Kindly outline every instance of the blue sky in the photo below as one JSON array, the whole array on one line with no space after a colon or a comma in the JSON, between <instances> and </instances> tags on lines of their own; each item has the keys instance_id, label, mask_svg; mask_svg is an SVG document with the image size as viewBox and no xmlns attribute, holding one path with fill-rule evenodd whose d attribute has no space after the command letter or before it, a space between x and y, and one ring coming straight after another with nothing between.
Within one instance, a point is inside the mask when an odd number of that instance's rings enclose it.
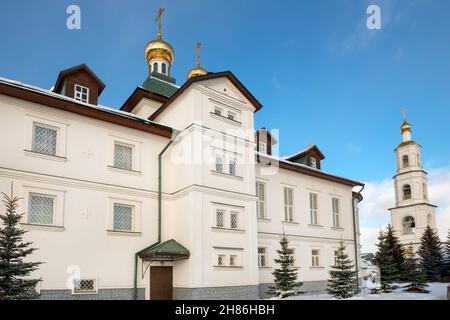
<instances>
[{"instance_id":1,"label":"blue sky","mask_svg":"<svg viewBox=\"0 0 450 320\"><path fill-rule=\"evenodd\" d=\"M2 1L0 16L0 38L2 42L0 53L0 76L47 88L53 85L60 70L86 62L107 85L99 101L105 106L120 107L134 88L146 79L147 69L143 54L146 43L156 35L155 13L160 6L166 7L163 29L165 39L173 45L176 56L172 74L180 85L184 82L186 73L194 64L195 56L194 46L198 39L203 43L202 65L210 71L231 70L263 104L264 108L256 114L256 125L280 129L280 154L289 154L313 143L319 145L326 157L323 166L325 171L367 182L378 181L392 177L395 171L394 148L400 141L399 127L402 121L401 108L407 106L415 140L423 145L423 158L428 169L437 170L450 167L449 129L450 107L450 0L324 0L320 1L206 0L151 1L147 0L83 0L79 1L47 0L31 1ZM82 13L82 29L74 31L66 28L66 7L72 4L80 5ZM367 8L371 3L381 7L382 30L370 30L366 28Z\"/></svg>"}]
</instances>

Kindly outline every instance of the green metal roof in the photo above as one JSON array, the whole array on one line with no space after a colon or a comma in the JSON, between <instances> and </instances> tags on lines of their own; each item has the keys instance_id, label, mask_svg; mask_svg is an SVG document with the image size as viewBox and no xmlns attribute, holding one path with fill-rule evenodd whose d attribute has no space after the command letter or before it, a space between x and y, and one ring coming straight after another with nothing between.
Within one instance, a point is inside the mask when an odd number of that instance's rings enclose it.
<instances>
[{"instance_id":1,"label":"green metal roof","mask_svg":"<svg viewBox=\"0 0 450 320\"><path fill-rule=\"evenodd\" d=\"M161 74L155 73L151 73L149 77L146 79L142 85L143 88L151 92L159 94L169 98L179 89L175 84L175 79Z\"/></svg>"},{"instance_id":2,"label":"green metal roof","mask_svg":"<svg viewBox=\"0 0 450 320\"><path fill-rule=\"evenodd\" d=\"M183 246L176 241L172 239L165 242L158 244L147 249L139 254L141 258L159 261L173 261L185 259L188 259L191 253Z\"/></svg>"}]
</instances>

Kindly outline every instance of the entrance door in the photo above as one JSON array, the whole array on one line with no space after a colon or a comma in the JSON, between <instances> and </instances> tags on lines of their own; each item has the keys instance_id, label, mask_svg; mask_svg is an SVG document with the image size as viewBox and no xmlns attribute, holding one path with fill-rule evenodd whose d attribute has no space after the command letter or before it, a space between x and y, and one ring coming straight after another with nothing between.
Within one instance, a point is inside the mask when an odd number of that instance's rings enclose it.
<instances>
[{"instance_id":1,"label":"entrance door","mask_svg":"<svg viewBox=\"0 0 450 320\"><path fill-rule=\"evenodd\" d=\"M172 300L173 298L172 294L173 286L173 267L150 267L150 300Z\"/></svg>"}]
</instances>

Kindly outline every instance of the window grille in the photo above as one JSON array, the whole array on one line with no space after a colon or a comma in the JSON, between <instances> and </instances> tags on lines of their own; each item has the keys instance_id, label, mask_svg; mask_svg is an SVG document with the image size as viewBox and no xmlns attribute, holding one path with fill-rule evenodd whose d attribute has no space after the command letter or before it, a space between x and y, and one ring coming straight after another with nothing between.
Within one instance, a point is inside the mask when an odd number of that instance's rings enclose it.
<instances>
[{"instance_id":1,"label":"window grille","mask_svg":"<svg viewBox=\"0 0 450 320\"><path fill-rule=\"evenodd\" d=\"M237 264L237 256L235 255L230 255L229 265L232 266L236 266Z\"/></svg>"},{"instance_id":2,"label":"window grille","mask_svg":"<svg viewBox=\"0 0 450 320\"><path fill-rule=\"evenodd\" d=\"M260 267L264 267L267 266L266 263L266 248L259 247L258 250L258 264Z\"/></svg>"},{"instance_id":3,"label":"window grille","mask_svg":"<svg viewBox=\"0 0 450 320\"><path fill-rule=\"evenodd\" d=\"M90 90L86 87L85 87L79 85L75 85L75 100L82 101L80 102L88 103L89 91Z\"/></svg>"},{"instance_id":4,"label":"window grille","mask_svg":"<svg viewBox=\"0 0 450 320\"><path fill-rule=\"evenodd\" d=\"M222 158L218 157L216 159L216 172L222 172L223 170L223 163Z\"/></svg>"},{"instance_id":5,"label":"window grille","mask_svg":"<svg viewBox=\"0 0 450 320\"><path fill-rule=\"evenodd\" d=\"M230 225L231 229L238 229L238 214L236 213L231 213L230 216Z\"/></svg>"},{"instance_id":6,"label":"window grille","mask_svg":"<svg viewBox=\"0 0 450 320\"><path fill-rule=\"evenodd\" d=\"M114 230L123 231L132 231L133 211L133 207L131 206L119 204L114 204L114 217L113 228Z\"/></svg>"},{"instance_id":7,"label":"window grille","mask_svg":"<svg viewBox=\"0 0 450 320\"><path fill-rule=\"evenodd\" d=\"M216 227L219 228L224 228L224 211L222 210L216 210Z\"/></svg>"},{"instance_id":8,"label":"window grille","mask_svg":"<svg viewBox=\"0 0 450 320\"><path fill-rule=\"evenodd\" d=\"M319 252L320 254L319 250L312 250L312 267L319 267Z\"/></svg>"},{"instance_id":9,"label":"window grille","mask_svg":"<svg viewBox=\"0 0 450 320\"><path fill-rule=\"evenodd\" d=\"M230 159L229 167L229 171L230 175L231 175L235 176L236 174L236 160L232 159L231 161Z\"/></svg>"},{"instance_id":10,"label":"window grille","mask_svg":"<svg viewBox=\"0 0 450 320\"><path fill-rule=\"evenodd\" d=\"M131 146L118 143L115 143L114 154L114 167L127 170L132 170L133 160L133 147Z\"/></svg>"},{"instance_id":11,"label":"window grille","mask_svg":"<svg viewBox=\"0 0 450 320\"><path fill-rule=\"evenodd\" d=\"M225 255L218 255L218 259L217 263L218 261L218 266L223 266L225 261Z\"/></svg>"},{"instance_id":12,"label":"window grille","mask_svg":"<svg viewBox=\"0 0 450 320\"><path fill-rule=\"evenodd\" d=\"M96 282L95 280L81 279L75 279L74 282L74 293L91 293L96 292Z\"/></svg>"},{"instance_id":13,"label":"window grille","mask_svg":"<svg viewBox=\"0 0 450 320\"><path fill-rule=\"evenodd\" d=\"M39 124L34 124L33 136L32 151L38 153L55 156L57 147L57 130L52 128L47 127Z\"/></svg>"},{"instance_id":14,"label":"window grille","mask_svg":"<svg viewBox=\"0 0 450 320\"><path fill-rule=\"evenodd\" d=\"M29 210L28 223L32 224L49 225L53 224L54 206L54 202L55 198L50 196L31 194L29 200Z\"/></svg>"}]
</instances>

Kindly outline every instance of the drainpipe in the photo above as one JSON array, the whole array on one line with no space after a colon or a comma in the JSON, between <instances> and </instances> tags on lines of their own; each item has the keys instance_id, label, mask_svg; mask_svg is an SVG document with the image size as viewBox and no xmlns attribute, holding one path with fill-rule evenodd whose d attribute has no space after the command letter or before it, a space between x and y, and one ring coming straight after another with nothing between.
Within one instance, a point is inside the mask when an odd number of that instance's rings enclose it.
<instances>
[{"instance_id":1,"label":"drainpipe","mask_svg":"<svg viewBox=\"0 0 450 320\"><path fill-rule=\"evenodd\" d=\"M173 129L171 138L167 145L163 149L158 156L158 241L147 247L135 253L134 264L134 281L133 296L133 300L137 300L137 279L138 261L139 255L146 251L148 249L160 243L161 243L161 234L162 204L162 156L170 146L175 140L178 135L179 135L180 131Z\"/></svg>"},{"instance_id":2,"label":"drainpipe","mask_svg":"<svg viewBox=\"0 0 450 320\"><path fill-rule=\"evenodd\" d=\"M359 272L358 259L358 246L357 235L356 220L355 203L355 199L358 195L362 195L361 194L365 187L363 184L362 187L360 191L353 195L352 193L352 203L353 223L353 227L355 243L355 258L356 278L356 284L357 292L359 292L359 280L358 276Z\"/></svg>"}]
</instances>

